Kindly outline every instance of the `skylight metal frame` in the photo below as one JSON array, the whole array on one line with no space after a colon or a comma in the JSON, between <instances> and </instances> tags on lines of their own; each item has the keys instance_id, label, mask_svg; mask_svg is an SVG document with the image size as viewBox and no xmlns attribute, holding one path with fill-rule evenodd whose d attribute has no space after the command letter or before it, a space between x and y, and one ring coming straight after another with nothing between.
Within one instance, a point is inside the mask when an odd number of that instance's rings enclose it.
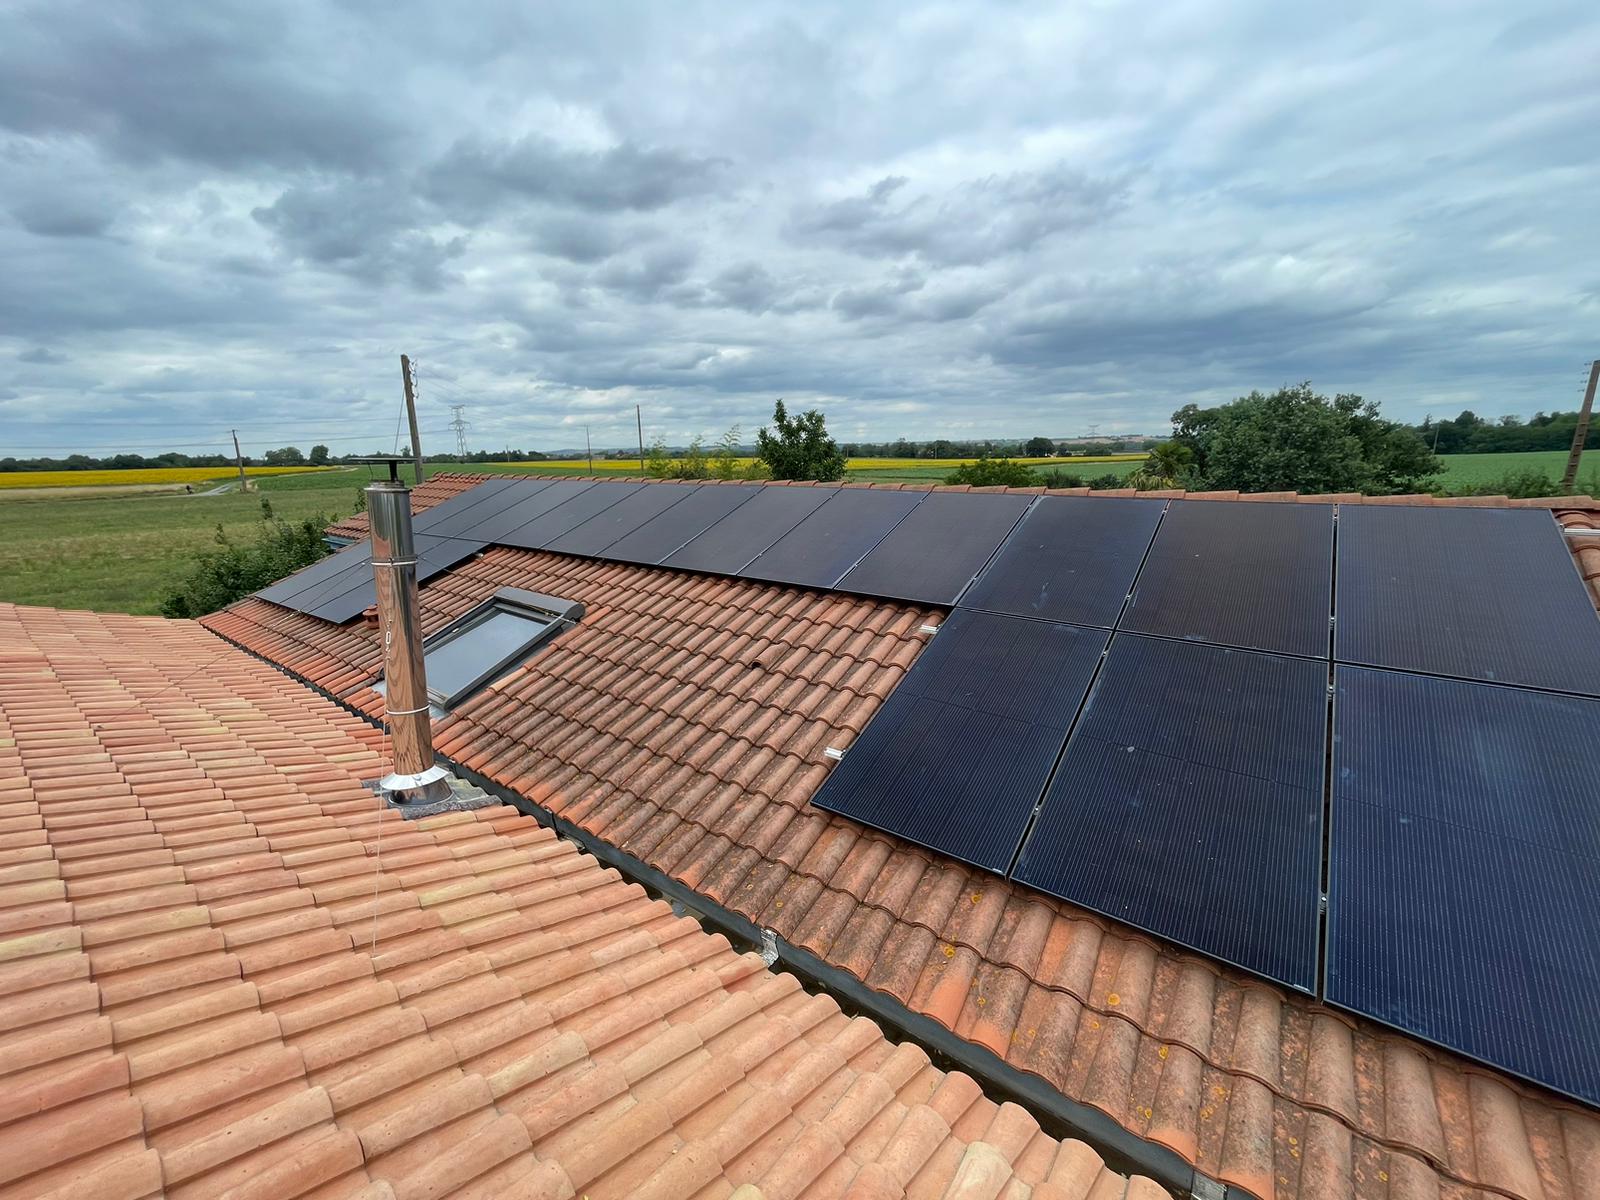
<instances>
[{"instance_id":1,"label":"skylight metal frame","mask_svg":"<svg viewBox=\"0 0 1600 1200\"><path fill-rule=\"evenodd\" d=\"M517 588L502 588L424 640L424 658L502 612L544 623L511 651L486 666L467 683L447 693L428 686L430 702L446 711L526 659L535 650L581 620L586 612L583 603Z\"/></svg>"}]
</instances>

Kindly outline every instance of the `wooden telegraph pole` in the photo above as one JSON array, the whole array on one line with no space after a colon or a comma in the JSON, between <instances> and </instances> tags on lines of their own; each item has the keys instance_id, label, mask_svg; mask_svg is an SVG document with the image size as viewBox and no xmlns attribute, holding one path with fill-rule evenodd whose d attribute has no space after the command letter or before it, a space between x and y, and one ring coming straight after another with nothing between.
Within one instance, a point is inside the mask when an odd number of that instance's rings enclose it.
<instances>
[{"instance_id":1,"label":"wooden telegraph pole","mask_svg":"<svg viewBox=\"0 0 1600 1200\"><path fill-rule=\"evenodd\" d=\"M242 493L248 491L248 485L236 430L230 430L233 440L241 491Z\"/></svg>"},{"instance_id":2,"label":"wooden telegraph pole","mask_svg":"<svg viewBox=\"0 0 1600 1200\"><path fill-rule=\"evenodd\" d=\"M1573 440L1561 487L1562 494L1571 494L1576 484L1576 479L1589 425L1598 383L1600 383L1600 358L1592 362L1584 398L1576 426Z\"/></svg>"},{"instance_id":3,"label":"wooden telegraph pole","mask_svg":"<svg viewBox=\"0 0 1600 1200\"><path fill-rule=\"evenodd\" d=\"M423 458L421 448L415 406L413 378L408 355L402 354L400 358L401 362L405 400L414 462L414 482L419 485L423 482L424 476Z\"/></svg>"},{"instance_id":4,"label":"wooden telegraph pole","mask_svg":"<svg viewBox=\"0 0 1600 1200\"><path fill-rule=\"evenodd\" d=\"M638 438L640 469L642 477L646 472L646 464L645 453L642 435L642 414L640 405L636 403L636 423L638 434Z\"/></svg>"}]
</instances>

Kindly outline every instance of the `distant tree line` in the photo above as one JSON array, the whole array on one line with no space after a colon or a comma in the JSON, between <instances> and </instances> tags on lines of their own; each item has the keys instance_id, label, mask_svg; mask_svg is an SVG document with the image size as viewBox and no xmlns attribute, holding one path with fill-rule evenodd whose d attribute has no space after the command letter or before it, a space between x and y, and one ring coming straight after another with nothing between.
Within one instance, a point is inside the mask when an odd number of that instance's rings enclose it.
<instances>
[{"instance_id":1,"label":"distant tree line","mask_svg":"<svg viewBox=\"0 0 1600 1200\"><path fill-rule=\"evenodd\" d=\"M1426 420L1415 428L1421 438L1436 453L1443 454L1554 450L1570 449L1579 416L1579 412L1536 413L1526 421L1514 415L1502 416L1492 422L1466 409L1454 419ZM1585 440L1585 448L1600 448L1600 425L1591 425Z\"/></svg>"},{"instance_id":2,"label":"distant tree line","mask_svg":"<svg viewBox=\"0 0 1600 1200\"><path fill-rule=\"evenodd\" d=\"M1040 435L1027 439L993 439L971 440L936 439L927 441L914 441L903 438L885 442L847 442L842 444L841 450L847 458L872 457L917 459L996 458L1022 457L1035 458L1058 456L1096 456L1111 453L1128 453L1147 449L1153 442L1143 438L1125 438L1098 440L1090 443L1057 441Z\"/></svg>"}]
</instances>

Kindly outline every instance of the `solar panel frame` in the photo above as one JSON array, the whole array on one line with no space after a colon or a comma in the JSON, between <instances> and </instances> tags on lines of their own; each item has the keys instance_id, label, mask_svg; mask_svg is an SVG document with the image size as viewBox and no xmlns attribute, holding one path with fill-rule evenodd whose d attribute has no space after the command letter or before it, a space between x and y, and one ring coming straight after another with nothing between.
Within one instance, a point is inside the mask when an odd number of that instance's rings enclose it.
<instances>
[{"instance_id":1,"label":"solar panel frame","mask_svg":"<svg viewBox=\"0 0 1600 1200\"><path fill-rule=\"evenodd\" d=\"M1327 667L1326 662L1117 632L1012 872L1013 880L1309 994L1316 990L1327 734Z\"/></svg>"},{"instance_id":2,"label":"solar panel frame","mask_svg":"<svg viewBox=\"0 0 1600 1200\"><path fill-rule=\"evenodd\" d=\"M662 562L680 548L750 500L763 488L758 484L709 484L693 490L684 500L647 522L606 548L605 557L619 561L654 565Z\"/></svg>"},{"instance_id":3,"label":"solar panel frame","mask_svg":"<svg viewBox=\"0 0 1600 1200\"><path fill-rule=\"evenodd\" d=\"M1167 505L1165 500L1130 498L1042 496L1024 515L989 564L958 601L961 607L1105 628L1114 627Z\"/></svg>"},{"instance_id":4,"label":"solar panel frame","mask_svg":"<svg viewBox=\"0 0 1600 1200\"><path fill-rule=\"evenodd\" d=\"M311 616L337 624L343 624L376 603L375 580L369 563L365 571L346 573L348 586L339 591L325 594L303 610ZM416 571L419 586L485 547L486 542L424 534L415 537Z\"/></svg>"},{"instance_id":5,"label":"solar panel frame","mask_svg":"<svg viewBox=\"0 0 1600 1200\"><path fill-rule=\"evenodd\" d=\"M416 535L428 534L436 536L470 536L473 528L484 520L514 503L521 495L518 479L503 476L481 482L470 489L413 516L413 530Z\"/></svg>"},{"instance_id":6,"label":"solar panel frame","mask_svg":"<svg viewBox=\"0 0 1600 1200\"><path fill-rule=\"evenodd\" d=\"M829 487L761 486L754 496L661 561L663 566L735 576L760 554L824 503L840 489Z\"/></svg>"},{"instance_id":7,"label":"solar panel frame","mask_svg":"<svg viewBox=\"0 0 1600 1200\"><path fill-rule=\"evenodd\" d=\"M619 503L648 485L635 482L596 482L593 486L581 490L513 530L493 539L497 544L535 550L549 549L551 542L593 517ZM484 532L481 528L474 532L482 538Z\"/></svg>"},{"instance_id":8,"label":"solar panel frame","mask_svg":"<svg viewBox=\"0 0 1600 1200\"><path fill-rule=\"evenodd\" d=\"M1332 504L1195 501L1174 500L1168 508L1140 570L1117 628L1137 633L1324 659L1328 657L1333 596L1334 513Z\"/></svg>"},{"instance_id":9,"label":"solar panel frame","mask_svg":"<svg viewBox=\"0 0 1600 1200\"><path fill-rule=\"evenodd\" d=\"M1342 505L1340 517L1334 656L1340 662L1600 696L1600 621L1557 521L1545 509L1391 505Z\"/></svg>"},{"instance_id":10,"label":"solar panel frame","mask_svg":"<svg viewBox=\"0 0 1600 1200\"><path fill-rule=\"evenodd\" d=\"M1600 741L1600 699L1342 664L1336 668L1325 994L1327 1002L1592 1105L1600 1104L1600 968L1600 803L1592 750Z\"/></svg>"},{"instance_id":11,"label":"solar panel frame","mask_svg":"<svg viewBox=\"0 0 1600 1200\"><path fill-rule=\"evenodd\" d=\"M539 517L594 486L591 480L528 480L518 482L510 502L505 508L474 523L467 532L471 537L498 544L505 535Z\"/></svg>"},{"instance_id":12,"label":"solar panel frame","mask_svg":"<svg viewBox=\"0 0 1600 1200\"><path fill-rule=\"evenodd\" d=\"M293 574L254 593L257 597L288 607L296 607L291 602L296 595L322 583L355 565L370 561L370 541L364 540L336 551Z\"/></svg>"},{"instance_id":13,"label":"solar panel frame","mask_svg":"<svg viewBox=\"0 0 1600 1200\"><path fill-rule=\"evenodd\" d=\"M958 609L954 612L812 799L812 804L1000 875L1008 868L1111 634L1103 630Z\"/></svg>"},{"instance_id":14,"label":"solar panel frame","mask_svg":"<svg viewBox=\"0 0 1600 1200\"><path fill-rule=\"evenodd\" d=\"M859 488L842 488L739 571L740 576L801 587L832 588L922 502L927 493Z\"/></svg>"},{"instance_id":15,"label":"solar panel frame","mask_svg":"<svg viewBox=\"0 0 1600 1200\"><path fill-rule=\"evenodd\" d=\"M1036 498L1028 495L933 492L928 495L838 582L839 589L853 593L928 604L953 606L995 553Z\"/></svg>"},{"instance_id":16,"label":"solar panel frame","mask_svg":"<svg viewBox=\"0 0 1600 1200\"><path fill-rule=\"evenodd\" d=\"M609 557L606 552L612 544L684 501L701 487L697 484L663 482L644 487L552 540L547 548L554 551L585 556Z\"/></svg>"}]
</instances>

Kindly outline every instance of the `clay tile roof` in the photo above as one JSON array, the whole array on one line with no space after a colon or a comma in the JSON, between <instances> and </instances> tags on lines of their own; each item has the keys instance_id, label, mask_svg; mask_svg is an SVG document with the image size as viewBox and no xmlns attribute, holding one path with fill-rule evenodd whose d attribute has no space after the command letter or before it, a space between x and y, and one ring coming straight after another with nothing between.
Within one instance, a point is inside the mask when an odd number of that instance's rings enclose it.
<instances>
[{"instance_id":1,"label":"clay tile roof","mask_svg":"<svg viewBox=\"0 0 1600 1200\"><path fill-rule=\"evenodd\" d=\"M495 476L482 473L442 473L426 476L422 484L413 488L411 494L412 512L421 512ZM350 539L363 539L369 534L369 519L365 511L348 516L326 528L326 532L329 536Z\"/></svg>"},{"instance_id":2,"label":"clay tile roof","mask_svg":"<svg viewBox=\"0 0 1600 1200\"><path fill-rule=\"evenodd\" d=\"M808 803L830 770L825 748L847 746L912 663L938 610L499 547L429 583L420 594L429 631L506 585L582 600L589 608L583 624L435 726L440 752L861 979L866 985L1195 1163L1202 1173L1264 1197L1443 1196L1600 1197L1600 1115L1458 1057L820 810ZM205 619L207 626L375 717L382 699L368 687L378 662L374 628L328 624L253 598ZM1464 503L1546 506L1569 528L1600 528L1600 501L1569 497L1527 501L1475 497ZM1571 549L1600 607L1600 553L1573 537ZM1368 497L1305 497L1302 502L1376 502ZM1232 493L1193 497L1235 503Z\"/></svg>"},{"instance_id":3,"label":"clay tile roof","mask_svg":"<svg viewBox=\"0 0 1600 1200\"><path fill-rule=\"evenodd\" d=\"M78 1198L526 1196L530 1197L869 1196L1164 1197L1156 1184L1113 1176L1085 1144L1049 1138L1023 1109L987 1100L970 1078L937 1070L914 1044L890 1044L876 1027L683 917L506 805L404 823L360 784L383 767L381 735L372 726L192 623L0 606L0 1195Z\"/></svg>"}]
</instances>

